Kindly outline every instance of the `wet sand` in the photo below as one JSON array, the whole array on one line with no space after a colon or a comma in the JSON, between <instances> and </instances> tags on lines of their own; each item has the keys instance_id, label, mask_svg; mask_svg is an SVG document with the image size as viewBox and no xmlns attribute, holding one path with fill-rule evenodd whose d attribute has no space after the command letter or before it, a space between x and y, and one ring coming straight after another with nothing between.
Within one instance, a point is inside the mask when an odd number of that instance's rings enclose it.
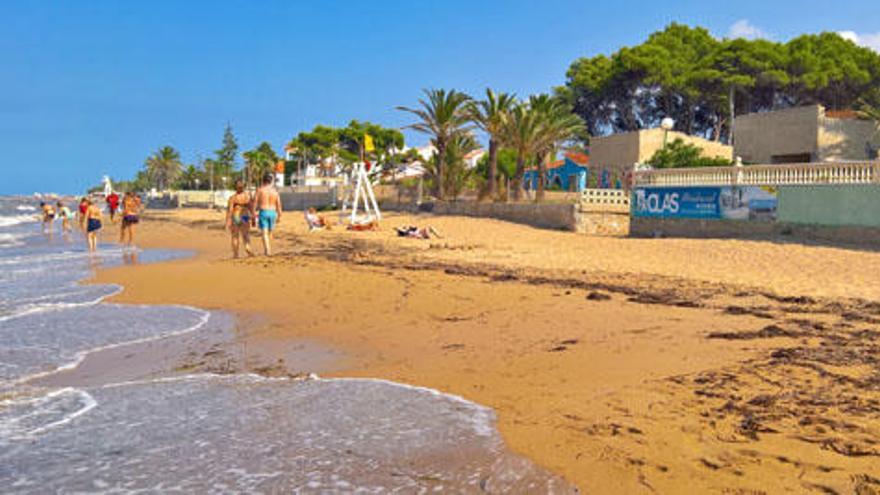
<instances>
[{"instance_id":1,"label":"wet sand","mask_svg":"<svg viewBox=\"0 0 880 495\"><path fill-rule=\"evenodd\" d=\"M495 409L501 433L511 448L570 480L587 493L762 492L876 493L880 488L880 283L880 252L786 243L725 240L647 240L591 238L482 219L390 215L379 232L307 232L300 212L290 212L279 227L275 257L231 260L221 214L198 209L148 214L139 232L144 247L195 249L197 257L155 265L131 266L101 271L96 281L123 284L125 291L113 299L122 302L186 304L231 312L247 324L234 349L248 348L246 360L227 349L208 348L179 359L176 366L207 369L219 361L233 370L297 375L321 367L282 350L305 340L339 355L326 376L382 378L452 393ZM436 226L445 239L426 241L396 238L391 227L410 223Z\"/></svg>"}]
</instances>

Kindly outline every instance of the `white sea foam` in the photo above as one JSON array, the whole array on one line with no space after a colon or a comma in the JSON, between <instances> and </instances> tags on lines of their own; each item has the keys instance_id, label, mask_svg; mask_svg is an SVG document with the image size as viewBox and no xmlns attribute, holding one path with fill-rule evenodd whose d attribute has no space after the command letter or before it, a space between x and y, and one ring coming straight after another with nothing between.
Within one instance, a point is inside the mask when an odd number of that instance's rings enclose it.
<instances>
[{"instance_id":1,"label":"white sea foam","mask_svg":"<svg viewBox=\"0 0 880 495\"><path fill-rule=\"evenodd\" d=\"M17 211L36 211L36 207L32 206L24 205L18 205L16 208Z\"/></svg>"},{"instance_id":2,"label":"white sea foam","mask_svg":"<svg viewBox=\"0 0 880 495\"><path fill-rule=\"evenodd\" d=\"M184 329L161 333L138 339L129 340L95 347L75 353L68 362L57 365L54 369L42 372L30 374L13 380L10 384L15 385L29 382L40 378L75 369L91 354L120 347L145 343L186 334L203 328L210 319L211 313L201 309L184 305L166 305L165 308L177 308L189 310L199 314L199 321L195 324ZM125 305L129 307L155 308L155 306L143 305Z\"/></svg>"},{"instance_id":3,"label":"white sea foam","mask_svg":"<svg viewBox=\"0 0 880 495\"><path fill-rule=\"evenodd\" d=\"M0 445L5 441L17 441L31 439L48 431L68 423L92 410L97 404L93 397L84 390L69 387L51 391L38 397L16 397L0 401Z\"/></svg>"},{"instance_id":4,"label":"white sea foam","mask_svg":"<svg viewBox=\"0 0 880 495\"><path fill-rule=\"evenodd\" d=\"M38 313L50 312L80 307L93 306L100 303L108 297L111 297L122 292L122 287L117 285L108 285L106 286L116 288L113 292L101 296L95 299L87 301L75 303L58 302L48 303L25 304L21 306L15 311L8 315L0 316L0 322L3 322Z\"/></svg>"},{"instance_id":5,"label":"white sea foam","mask_svg":"<svg viewBox=\"0 0 880 495\"><path fill-rule=\"evenodd\" d=\"M32 215L16 215L12 216L0 216L0 227L8 227L24 223L37 221L36 216Z\"/></svg>"}]
</instances>

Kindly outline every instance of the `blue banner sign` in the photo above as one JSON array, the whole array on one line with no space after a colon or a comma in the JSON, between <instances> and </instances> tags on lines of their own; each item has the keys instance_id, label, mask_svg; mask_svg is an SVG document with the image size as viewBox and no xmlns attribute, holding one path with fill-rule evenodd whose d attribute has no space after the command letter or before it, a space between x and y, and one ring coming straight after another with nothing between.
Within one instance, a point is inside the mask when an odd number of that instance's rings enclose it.
<instances>
[{"instance_id":1,"label":"blue banner sign","mask_svg":"<svg viewBox=\"0 0 880 495\"><path fill-rule=\"evenodd\" d=\"M778 201L775 188L770 187L748 186L734 187L725 186L721 187L644 187L634 189L633 216L642 217L747 220L775 220Z\"/></svg>"},{"instance_id":2,"label":"blue banner sign","mask_svg":"<svg viewBox=\"0 0 880 495\"><path fill-rule=\"evenodd\" d=\"M635 197L635 203L633 209L633 215L643 217L694 218L701 218L714 219L721 218L720 198L721 188L717 187L673 187L671 188L638 188L634 191Z\"/></svg>"}]
</instances>

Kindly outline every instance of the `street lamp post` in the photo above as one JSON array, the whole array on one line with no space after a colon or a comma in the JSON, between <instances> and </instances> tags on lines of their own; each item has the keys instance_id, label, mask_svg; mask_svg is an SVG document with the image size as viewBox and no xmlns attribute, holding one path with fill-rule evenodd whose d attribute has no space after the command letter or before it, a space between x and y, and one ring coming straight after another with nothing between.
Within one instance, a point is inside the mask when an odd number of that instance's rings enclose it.
<instances>
[{"instance_id":1,"label":"street lamp post","mask_svg":"<svg viewBox=\"0 0 880 495\"><path fill-rule=\"evenodd\" d=\"M667 145L668 136L668 132L674 128L675 122L671 117L666 117L661 120L660 127L664 130L664 134L663 147L665 149Z\"/></svg>"}]
</instances>

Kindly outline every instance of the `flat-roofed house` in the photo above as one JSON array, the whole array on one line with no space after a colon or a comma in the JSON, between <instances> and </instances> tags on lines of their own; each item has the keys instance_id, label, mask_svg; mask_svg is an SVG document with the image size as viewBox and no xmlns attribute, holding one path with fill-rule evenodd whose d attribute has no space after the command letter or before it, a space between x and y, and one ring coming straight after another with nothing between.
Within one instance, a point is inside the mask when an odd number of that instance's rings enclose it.
<instances>
[{"instance_id":1,"label":"flat-roofed house","mask_svg":"<svg viewBox=\"0 0 880 495\"><path fill-rule=\"evenodd\" d=\"M876 159L880 141L878 122L859 119L854 111L827 111L822 105L812 105L773 111L747 114L735 117L734 126L734 151L745 163L770 164L842 161L858 161Z\"/></svg>"},{"instance_id":2,"label":"flat-roofed house","mask_svg":"<svg viewBox=\"0 0 880 495\"><path fill-rule=\"evenodd\" d=\"M660 128L654 128L591 138L589 153L591 168L598 177L609 174L617 178L621 177L624 173L632 169L633 165L645 163L659 150L663 148L665 131ZM668 144L678 139L701 149L703 155L707 157L721 157L729 159L733 159L733 148L723 143L702 138L675 131L669 131L665 137Z\"/></svg>"}]
</instances>

